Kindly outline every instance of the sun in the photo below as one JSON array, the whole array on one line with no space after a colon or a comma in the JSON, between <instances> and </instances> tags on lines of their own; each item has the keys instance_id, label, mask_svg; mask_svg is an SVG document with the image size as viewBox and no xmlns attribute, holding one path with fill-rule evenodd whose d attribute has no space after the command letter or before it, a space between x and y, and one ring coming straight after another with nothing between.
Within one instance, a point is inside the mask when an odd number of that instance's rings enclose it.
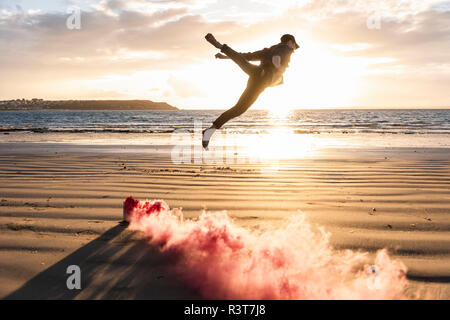
<instances>
[{"instance_id":1,"label":"sun","mask_svg":"<svg viewBox=\"0 0 450 320\"><path fill-rule=\"evenodd\" d=\"M367 66L367 62L354 57L345 57L326 46L307 42L305 46L293 53L290 64L284 75L284 84L274 87L270 87L265 90L256 105L261 108L269 110L271 114L279 116L287 116L292 109L315 109L354 106L356 100L361 94L361 83Z\"/></svg>"},{"instance_id":2,"label":"sun","mask_svg":"<svg viewBox=\"0 0 450 320\"><path fill-rule=\"evenodd\" d=\"M355 106L364 94L364 80L366 76L367 66L369 62L355 56L350 57L342 55L331 46L318 43L305 39L301 48L293 53L290 64L284 75L284 83L278 86L266 88L251 107L251 110L264 109L269 111L271 115L281 118L287 117L293 109L317 109ZM171 103L181 107L200 109L228 109L235 105L247 84L248 76L243 72L232 61L224 60L208 60L199 60L195 65L177 70L170 73L173 77L190 83L190 87L199 89L194 92L186 92L190 88L183 88L183 96L178 96L178 92L168 84L164 88L164 75L156 75L151 87L163 86L156 93L172 92ZM137 97L143 83L147 83L140 78L129 82L135 86L129 88ZM262 44L242 44L236 48L258 48L264 45ZM160 95L153 99L166 100L166 96Z\"/></svg>"}]
</instances>

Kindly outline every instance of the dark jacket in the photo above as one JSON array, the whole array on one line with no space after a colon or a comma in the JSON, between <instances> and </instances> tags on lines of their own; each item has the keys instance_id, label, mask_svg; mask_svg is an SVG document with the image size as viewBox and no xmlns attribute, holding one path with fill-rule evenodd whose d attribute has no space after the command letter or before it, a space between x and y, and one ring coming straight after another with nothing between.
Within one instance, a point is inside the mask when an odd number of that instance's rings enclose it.
<instances>
[{"instance_id":1,"label":"dark jacket","mask_svg":"<svg viewBox=\"0 0 450 320\"><path fill-rule=\"evenodd\" d=\"M291 55L294 51L288 45L283 43L279 43L269 48L265 48L261 50L253 52L243 53L241 54L249 61L261 61L260 66L268 73L272 74L274 81L273 86L283 84L283 74L289 65ZM281 64L279 70L273 65L272 58L275 56L281 56Z\"/></svg>"}]
</instances>

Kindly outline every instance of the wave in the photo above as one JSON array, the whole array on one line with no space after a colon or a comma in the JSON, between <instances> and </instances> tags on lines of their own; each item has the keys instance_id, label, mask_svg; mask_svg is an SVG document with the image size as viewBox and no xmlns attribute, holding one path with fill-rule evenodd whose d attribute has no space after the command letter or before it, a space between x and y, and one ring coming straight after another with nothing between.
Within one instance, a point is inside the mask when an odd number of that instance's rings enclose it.
<instances>
[{"instance_id":1,"label":"wave","mask_svg":"<svg viewBox=\"0 0 450 320\"><path fill-rule=\"evenodd\" d=\"M0 133L24 132L35 133L73 133L77 134L90 133L110 133L133 134L159 134L180 132L187 133L195 133L194 129L190 128L149 129L141 128L82 128L59 128L29 127L24 128L16 127L0 127ZM292 126L290 131L294 134L332 134L334 133L341 134L378 133L383 134L450 134L450 130L418 128L401 127L403 129L385 128L362 129L365 127L353 127L343 130L344 126L338 127L321 128ZM271 134L271 128L264 129L246 128L240 128L235 126L231 126L225 129L227 134Z\"/></svg>"},{"instance_id":2,"label":"wave","mask_svg":"<svg viewBox=\"0 0 450 320\"><path fill-rule=\"evenodd\" d=\"M95 129L63 129L41 128L0 128L0 132L20 132L43 133L172 133L176 131L176 129L157 130L135 129L120 129L122 128L106 129L101 128Z\"/></svg>"},{"instance_id":3,"label":"wave","mask_svg":"<svg viewBox=\"0 0 450 320\"><path fill-rule=\"evenodd\" d=\"M367 253L348 250L340 251L333 249L329 242L329 236L321 226L316 233L301 213L291 218L283 227L277 228L252 229L239 226L224 212L210 213L204 212L197 220L184 220L181 210L171 210L164 201L138 201L129 196L124 203L124 214L132 230L138 230L144 233L151 245L158 246L162 252L175 257L176 261L174 268L181 274L189 286L197 290L204 298L211 299L406 299L404 292L407 282L405 265L390 258L386 250L381 250L377 253L374 266L364 265Z\"/></svg>"}]
</instances>

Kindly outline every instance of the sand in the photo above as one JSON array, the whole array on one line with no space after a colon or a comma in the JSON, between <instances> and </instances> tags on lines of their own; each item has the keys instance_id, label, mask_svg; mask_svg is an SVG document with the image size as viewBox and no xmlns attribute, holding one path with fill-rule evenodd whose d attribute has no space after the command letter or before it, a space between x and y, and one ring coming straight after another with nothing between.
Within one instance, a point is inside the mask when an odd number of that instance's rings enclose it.
<instances>
[{"instance_id":1,"label":"sand","mask_svg":"<svg viewBox=\"0 0 450 320\"><path fill-rule=\"evenodd\" d=\"M450 149L403 148L327 150L309 157L251 164L174 164L168 155L155 150L142 153L106 150L77 146L12 143L0 143L0 298L63 299L134 299L192 299L201 298L167 267L173 260L146 244L141 234L129 231L122 223L122 202L129 194L139 199L163 199L172 207L181 207L188 218L197 217L204 208L210 211L226 210L238 224L254 227L260 224L280 224L300 209L314 225L323 226L331 235L331 243L339 250L347 248L375 253L378 249L389 248L392 256L408 265L409 292L420 292L433 299L450 299ZM82 291L66 289L66 268L74 263L82 269Z\"/></svg>"}]
</instances>

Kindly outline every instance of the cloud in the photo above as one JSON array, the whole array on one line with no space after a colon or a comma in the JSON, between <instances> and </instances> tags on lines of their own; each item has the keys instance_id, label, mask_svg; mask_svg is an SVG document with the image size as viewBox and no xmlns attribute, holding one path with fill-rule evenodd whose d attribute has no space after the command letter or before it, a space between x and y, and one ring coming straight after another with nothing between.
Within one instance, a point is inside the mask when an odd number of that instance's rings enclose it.
<instances>
[{"instance_id":1,"label":"cloud","mask_svg":"<svg viewBox=\"0 0 450 320\"><path fill-rule=\"evenodd\" d=\"M201 89L196 86L193 82L185 79L180 79L180 78L173 75L171 75L168 80L169 85L179 97L184 98L192 97L201 95L203 93Z\"/></svg>"},{"instance_id":2,"label":"cloud","mask_svg":"<svg viewBox=\"0 0 450 320\"><path fill-rule=\"evenodd\" d=\"M287 1L277 2L277 10L273 12L273 2L264 0L239 1L234 4L236 8L230 11L226 6L228 2L183 0L155 1L135 0L131 1L105 0L84 2L90 4L88 11L83 9L81 19L81 30L70 30L66 28L67 13L63 11L42 10L38 11L25 10L21 13L13 8L10 2L0 1L0 77L9 81L0 80L0 98L11 98L20 93L38 95L36 83L48 82L48 95L52 90L52 84L63 81L85 81L115 75L125 76L142 71L165 71L172 76L169 84L178 97L201 95L201 91L191 88L191 94L185 89L183 80L177 80L177 71L196 64L213 55L212 49L202 38L208 32L213 32L224 42L244 51L256 50L255 42L269 47L283 33L293 33L302 41L320 44L335 55L347 59L366 59L374 61L391 61L381 64L371 64L363 78L375 88L374 92L382 91L384 78L394 75L402 80L402 86L424 87L432 95L443 104L450 104L441 82L449 78L450 34L450 12L447 1L380 1L334 0ZM367 18L375 12L380 16L380 29L372 30L366 27ZM397 101L407 102L400 88ZM257 13L261 15L256 19L248 18ZM45 86L39 86L40 90L46 91Z\"/></svg>"}]
</instances>

